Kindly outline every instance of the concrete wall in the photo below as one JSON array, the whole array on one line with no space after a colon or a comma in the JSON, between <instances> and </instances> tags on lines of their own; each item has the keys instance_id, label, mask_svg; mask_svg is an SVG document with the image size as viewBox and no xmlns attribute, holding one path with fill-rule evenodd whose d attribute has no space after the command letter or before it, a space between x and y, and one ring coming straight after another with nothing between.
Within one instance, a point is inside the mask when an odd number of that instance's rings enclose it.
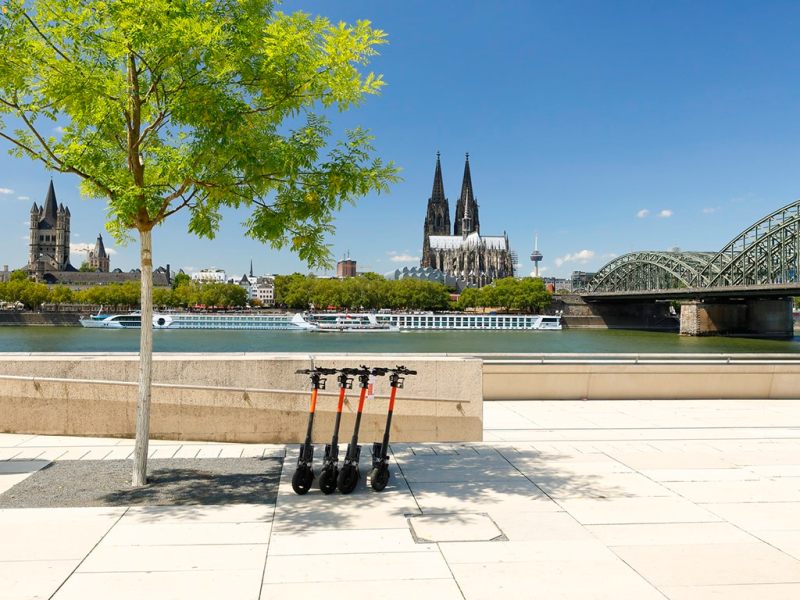
<instances>
[{"instance_id":1,"label":"concrete wall","mask_svg":"<svg viewBox=\"0 0 800 600\"><path fill-rule=\"evenodd\" d=\"M532 364L518 363L484 364L484 400L535 400L668 399L762 399L800 398L800 362L768 364Z\"/></svg>"},{"instance_id":2,"label":"concrete wall","mask_svg":"<svg viewBox=\"0 0 800 600\"><path fill-rule=\"evenodd\" d=\"M310 367L309 355L225 354L155 354L154 381L171 387L153 387L151 437L165 439L284 443L301 441L305 433L309 400L308 377L294 374L296 369ZM137 387L118 382L136 382L138 363L135 355L93 354L14 355L5 353L0 368L0 432L131 437L134 433ZM420 374L406 379L406 388L399 390L393 423L393 438L397 441L478 441L482 439L482 381L481 360L473 358L375 354L371 355L315 355L315 365L336 367L368 365L393 366L399 361ZM389 388L386 376L377 380L375 400L368 402L362 421L362 440L371 442L382 438ZM335 378L328 378L328 389L318 397L315 441L322 442L330 439L338 393ZM351 436L359 389L349 391L339 439L345 443ZM299 393L282 393L277 390L304 390Z\"/></svg>"}]
</instances>

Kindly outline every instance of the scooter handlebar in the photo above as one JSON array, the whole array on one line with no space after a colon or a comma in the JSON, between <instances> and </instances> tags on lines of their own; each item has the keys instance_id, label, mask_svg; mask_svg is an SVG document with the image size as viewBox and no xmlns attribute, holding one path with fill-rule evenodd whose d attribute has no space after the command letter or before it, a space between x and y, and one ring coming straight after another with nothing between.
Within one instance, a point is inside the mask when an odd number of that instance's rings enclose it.
<instances>
[{"instance_id":1,"label":"scooter handlebar","mask_svg":"<svg viewBox=\"0 0 800 600\"><path fill-rule=\"evenodd\" d=\"M400 375L416 375L417 371L406 368L405 366L400 365L392 369L389 370Z\"/></svg>"},{"instance_id":2,"label":"scooter handlebar","mask_svg":"<svg viewBox=\"0 0 800 600\"><path fill-rule=\"evenodd\" d=\"M299 369L294 372L297 374L304 374L311 375L309 374L328 375L332 375L337 373L337 369L329 368L324 368L318 367L313 369Z\"/></svg>"}]
</instances>

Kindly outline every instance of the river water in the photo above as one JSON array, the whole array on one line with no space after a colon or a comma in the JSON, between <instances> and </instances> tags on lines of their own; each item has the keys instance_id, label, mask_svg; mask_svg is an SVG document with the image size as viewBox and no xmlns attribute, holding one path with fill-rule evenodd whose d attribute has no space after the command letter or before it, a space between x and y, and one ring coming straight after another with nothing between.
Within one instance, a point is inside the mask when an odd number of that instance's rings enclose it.
<instances>
[{"instance_id":1,"label":"river water","mask_svg":"<svg viewBox=\"0 0 800 600\"><path fill-rule=\"evenodd\" d=\"M800 353L800 336L789 340L777 340L731 337L682 337L674 333L615 330L598 330L575 329L558 331L414 331L395 333L344 334L277 331L193 330L154 330L154 349L158 352L302 352L311 353L334 352L439 353ZM139 330L93 330L74 327L0 327L0 352L134 352L138 350Z\"/></svg>"}]
</instances>

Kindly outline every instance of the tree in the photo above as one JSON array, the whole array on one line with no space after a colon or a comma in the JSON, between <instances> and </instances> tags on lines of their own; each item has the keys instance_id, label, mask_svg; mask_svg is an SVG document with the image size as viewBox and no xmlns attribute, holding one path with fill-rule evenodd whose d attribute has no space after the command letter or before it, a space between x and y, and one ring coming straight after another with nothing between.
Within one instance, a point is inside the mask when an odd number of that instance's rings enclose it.
<instances>
[{"instance_id":1,"label":"tree","mask_svg":"<svg viewBox=\"0 0 800 600\"><path fill-rule=\"evenodd\" d=\"M88 262L84 261L85 262L82 262L79 268L80 273L81 272L96 272L97 269L91 266Z\"/></svg>"},{"instance_id":2,"label":"tree","mask_svg":"<svg viewBox=\"0 0 800 600\"><path fill-rule=\"evenodd\" d=\"M109 217L106 227L120 243L138 236L140 247L142 324L152 319L152 230L178 211L189 211L189 232L211 239L219 227L223 207L246 209L246 235L277 248L289 247L311 266L330 265L330 253L323 240L333 229L332 214L345 204L369 193L386 191L397 178L397 168L372 156L371 136L359 127L346 132L344 139L331 143L332 130L324 114L351 108L382 88L382 77L361 72L386 36L366 22L333 25L325 18L275 12L270 0L117 0L111 3L91 0L0 0L0 113L12 116L9 126L0 121L0 138L10 143L14 155L41 161L50 169L79 176L84 195L104 199ZM141 327L133 486L145 484L152 368L152 328Z\"/></svg>"},{"instance_id":3,"label":"tree","mask_svg":"<svg viewBox=\"0 0 800 600\"><path fill-rule=\"evenodd\" d=\"M172 279L172 283L171 285L173 290L174 290L183 284L191 282L191 277L185 273L179 271Z\"/></svg>"},{"instance_id":4,"label":"tree","mask_svg":"<svg viewBox=\"0 0 800 600\"><path fill-rule=\"evenodd\" d=\"M461 293L458 300L457 307L462 311L468 308L473 308L477 306L479 301L479 290L475 288L466 288Z\"/></svg>"},{"instance_id":5,"label":"tree","mask_svg":"<svg viewBox=\"0 0 800 600\"><path fill-rule=\"evenodd\" d=\"M55 304L63 304L72 302L74 295L71 289L65 285L56 285L49 290L48 301Z\"/></svg>"}]
</instances>

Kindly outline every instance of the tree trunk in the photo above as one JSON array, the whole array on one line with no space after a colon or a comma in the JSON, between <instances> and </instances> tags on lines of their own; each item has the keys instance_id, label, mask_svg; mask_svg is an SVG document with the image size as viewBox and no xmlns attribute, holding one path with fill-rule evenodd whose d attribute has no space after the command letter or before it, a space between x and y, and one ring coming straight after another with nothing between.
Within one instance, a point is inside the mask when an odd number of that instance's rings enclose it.
<instances>
[{"instance_id":1,"label":"tree trunk","mask_svg":"<svg viewBox=\"0 0 800 600\"><path fill-rule=\"evenodd\" d=\"M147 484L147 464L149 437L151 388L152 376L152 350L153 334L152 319L153 311L152 288L153 284L152 271L152 231L140 231L141 289L141 330L139 360L139 389L136 420L136 431L132 485L138 487Z\"/></svg>"}]
</instances>

